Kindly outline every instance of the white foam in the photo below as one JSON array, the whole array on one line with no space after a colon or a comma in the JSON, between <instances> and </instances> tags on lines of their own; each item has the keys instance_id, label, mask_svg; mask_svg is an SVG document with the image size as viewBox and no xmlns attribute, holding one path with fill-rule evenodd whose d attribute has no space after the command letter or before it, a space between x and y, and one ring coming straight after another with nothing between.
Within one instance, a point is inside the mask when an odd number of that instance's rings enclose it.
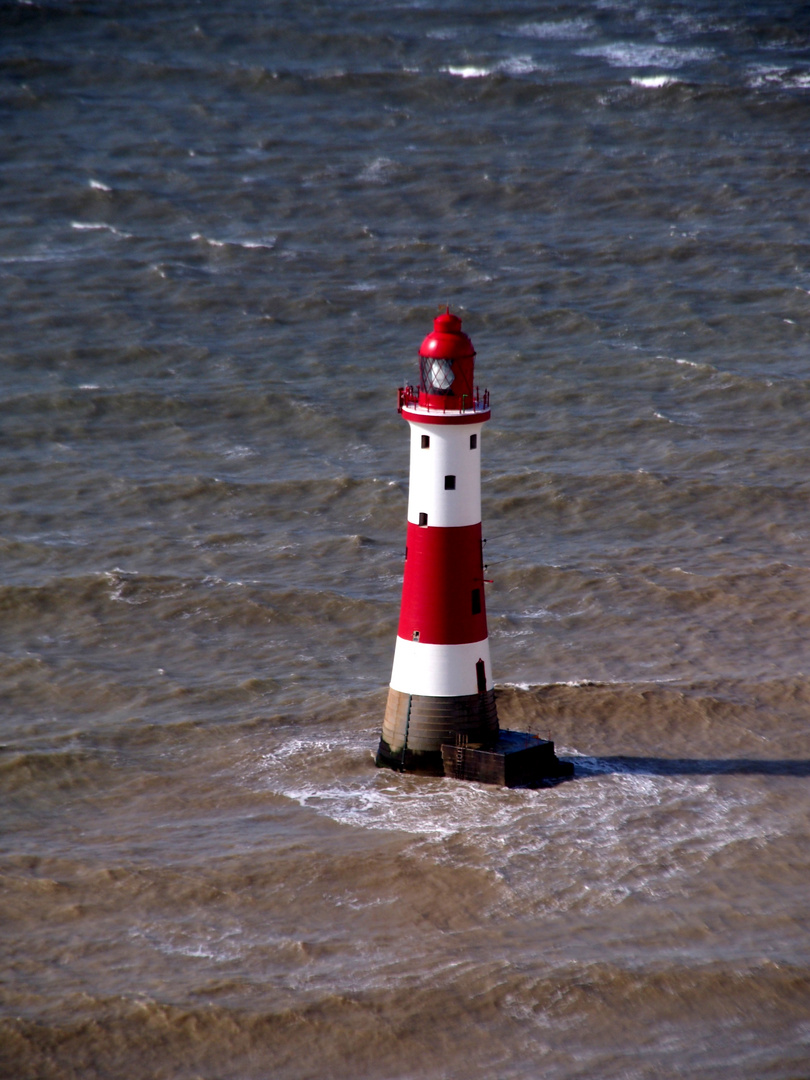
<instances>
[{"instance_id":1,"label":"white foam","mask_svg":"<svg viewBox=\"0 0 810 1080\"><path fill-rule=\"evenodd\" d=\"M88 182L91 189L103 192L111 192L112 188L108 185L100 181L92 179Z\"/></svg>"},{"instance_id":2,"label":"white foam","mask_svg":"<svg viewBox=\"0 0 810 1080\"><path fill-rule=\"evenodd\" d=\"M486 805L479 806L480 814L475 812L475 805L490 793L478 785L450 785L439 779L422 778L414 782L386 770L379 770L343 781L334 780L327 784L306 780L307 773L339 753L370 756L375 736L369 733L361 742L357 736L315 739L292 739L262 759L268 781L273 789L304 806L343 824L378 830L412 833L429 840L441 841L459 831L459 807L466 806L468 820L483 822L489 814Z\"/></svg>"},{"instance_id":3,"label":"white foam","mask_svg":"<svg viewBox=\"0 0 810 1080\"><path fill-rule=\"evenodd\" d=\"M543 40L566 40L577 39L586 35L592 31L592 27L588 20L580 18L566 20L543 22L533 22L525 24L517 29L518 36L533 38Z\"/></svg>"},{"instance_id":4,"label":"white foam","mask_svg":"<svg viewBox=\"0 0 810 1080\"><path fill-rule=\"evenodd\" d=\"M498 629L492 632L490 636L499 639L514 639L523 637L530 638L534 637L535 631L530 628L512 630Z\"/></svg>"},{"instance_id":5,"label":"white foam","mask_svg":"<svg viewBox=\"0 0 810 1080\"><path fill-rule=\"evenodd\" d=\"M752 68L752 75L747 84L752 88L757 89L772 87L782 89L810 89L810 72L798 72L794 69L783 66L775 66L757 65Z\"/></svg>"},{"instance_id":6,"label":"white foam","mask_svg":"<svg viewBox=\"0 0 810 1080\"><path fill-rule=\"evenodd\" d=\"M672 76L660 75L653 76L637 76L631 77L630 84L646 88L664 88L676 84L680 81Z\"/></svg>"},{"instance_id":7,"label":"white foam","mask_svg":"<svg viewBox=\"0 0 810 1080\"><path fill-rule=\"evenodd\" d=\"M594 911L618 904L633 892L661 898L679 890L699 865L732 843L778 835L778 825L765 819L757 795L743 779L738 787L725 775L718 784L712 776L650 773L643 766L557 750L577 766L576 781L538 790L518 790L398 774L386 770L345 768L346 762L370 759L379 732L369 731L333 737L294 737L261 758L257 781L314 812L353 828L402 832L414 837L416 855L434 862L473 866L490 872L501 885L498 906L524 910L536 903L538 866L542 865L551 889L543 893L544 908ZM594 850L599 850L600 875L593 874Z\"/></svg>"},{"instance_id":8,"label":"white foam","mask_svg":"<svg viewBox=\"0 0 810 1080\"><path fill-rule=\"evenodd\" d=\"M145 599L139 599L132 597L127 597L123 595L127 583L138 576L138 571L129 572L116 568L111 571L106 571L103 575L107 580L109 584L109 599L114 602L119 602L131 605L139 605L145 603Z\"/></svg>"},{"instance_id":9,"label":"white foam","mask_svg":"<svg viewBox=\"0 0 810 1080\"><path fill-rule=\"evenodd\" d=\"M197 932L167 927L159 923L138 927L133 927L127 932L130 939L146 945L167 956L178 956L216 962L230 962L243 956L245 950L242 940L243 932L240 926L220 933L212 932Z\"/></svg>"},{"instance_id":10,"label":"white foam","mask_svg":"<svg viewBox=\"0 0 810 1080\"><path fill-rule=\"evenodd\" d=\"M261 240L219 239L208 237L200 233L192 233L190 239L196 242L203 242L215 248L222 248L230 246L240 247L246 249L264 249L271 250L275 247L276 239L274 235Z\"/></svg>"},{"instance_id":11,"label":"white foam","mask_svg":"<svg viewBox=\"0 0 810 1080\"><path fill-rule=\"evenodd\" d=\"M486 67L469 65L465 66L447 66L440 69L443 73L466 79L471 78L485 78L497 73L512 76L521 76L531 74L535 72L550 70L548 65L538 64L531 56L517 55L503 60L492 66Z\"/></svg>"},{"instance_id":12,"label":"white foam","mask_svg":"<svg viewBox=\"0 0 810 1080\"><path fill-rule=\"evenodd\" d=\"M493 69L484 67L464 66L448 66L439 69L444 73L463 78L481 78L489 76L493 73Z\"/></svg>"},{"instance_id":13,"label":"white foam","mask_svg":"<svg viewBox=\"0 0 810 1080\"><path fill-rule=\"evenodd\" d=\"M579 56L602 58L612 66L632 68L637 67L657 67L665 69L676 69L689 62L710 60L714 55L711 50L699 47L683 48L667 45L624 42L588 46L577 51Z\"/></svg>"},{"instance_id":14,"label":"white foam","mask_svg":"<svg viewBox=\"0 0 810 1080\"><path fill-rule=\"evenodd\" d=\"M588 679L581 680L556 681L552 683L546 682L499 682L497 686L512 687L530 691L540 689L563 686L576 688L597 685L601 686L614 685L624 685L620 680L599 679L598 682Z\"/></svg>"},{"instance_id":15,"label":"white foam","mask_svg":"<svg viewBox=\"0 0 810 1080\"><path fill-rule=\"evenodd\" d=\"M586 607L564 612L554 612L543 607L532 609L527 609L512 616L521 619L540 620L551 619L557 621L567 618L573 618L586 614L590 609Z\"/></svg>"},{"instance_id":16,"label":"white foam","mask_svg":"<svg viewBox=\"0 0 810 1080\"><path fill-rule=\"evenodd\" d=\"M714 370L710 365L682 358L675 358L675 363L679 365L693 367L691 368Z\"/></svg>"},{"instance_id":17,"label":"white foam","mask_svg":"<svg viewBox=\"0 0 810 1080\"><path fill-rule=\"evenodd\" d=\"M258 456L258 452L251 447L243 445L237 445L226 449L222 452L226 458L231 459L242 460Z\"/></svg>"},{"instance_id":18,"label":"white foam","mask_svg":"<svg viewBox=\"0 0 810 1080\"><path fill-rule=\"evenodd\" d=\"M363 169L359 175L359 179L364 182L381 184L386 183L397 166L396 162L390 158L381 156L372 161Z\"/></svg>"},{"instance_id":19,"label":"white foam","mask_svg":"<svg viewBox=\"0 0 810 1080\"><path fill-rule=\"evenodd\" d=\"M133 234L118 229L108 223L100 222L78 222L74 221L70 223L72 228L79 231L106 231L120 238L131 238Z\"/></svg>"},{"instance_id":20,"label":"white foam","mask_svg":"<svg viewBox=\"0 0 810 1080\"><path fill-rule=\"evenodd\" d=\"M514 56L498 64L496 70L500 73L517 76L530 74L542 69L541 66L534 62L531 57L525 56Z\"/></svg>"}]
</instances>

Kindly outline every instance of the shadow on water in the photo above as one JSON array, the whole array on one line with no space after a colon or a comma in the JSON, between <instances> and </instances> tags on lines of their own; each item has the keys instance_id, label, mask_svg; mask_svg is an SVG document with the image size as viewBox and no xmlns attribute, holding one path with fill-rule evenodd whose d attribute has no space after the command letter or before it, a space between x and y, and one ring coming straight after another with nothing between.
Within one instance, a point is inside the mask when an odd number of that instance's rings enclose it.
<instances>
[{"instance_id":1,"label":"shadow on water","mask_svg":"<svg viewBox=\"0 0 810 1080\"><path fill-rule=\"evenodd\" d=\"M738 774L805 777L810 775L810 760L731 758L712 758L706 759L621 756L573 758L574 780L600 774L637 774L661 776Z\"/></svg>"}]
</instances>

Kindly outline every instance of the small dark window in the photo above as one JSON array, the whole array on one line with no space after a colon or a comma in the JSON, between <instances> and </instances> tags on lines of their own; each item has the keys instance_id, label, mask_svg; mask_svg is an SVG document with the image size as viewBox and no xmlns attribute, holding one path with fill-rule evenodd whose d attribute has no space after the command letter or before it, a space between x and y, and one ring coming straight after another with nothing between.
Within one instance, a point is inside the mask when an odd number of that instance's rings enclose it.
<instances>
[{"instance_id":1,"label":"small dark window","mask_svg":"<svg viewBox=\"0 0 810 1080\"><path fill-rule=\"evenodd\" d=\"M485 664L483 659L479 659L476 664L476 670L478 693L486 693L486 679Z\"/></svg>"},{"instance_id":2,"label":"small dark window","mask_svg":"<svg viewBox=\"0 0 810 1080\"><path fill-rule=\"evenodd\" d=\"M420 631L418 630L414 630L412 636L412 640L418 642L420 639Z\"/></svg>"},{"instance_id":3,"label":"small dark window","mask_svg":"<svg viewBox=\"0 0 810 1080\"><path fill-rule=\"evenodd\" d=\"M428 522L428 517L427 513L419 513L419 520L418 522L419 526L427 526Z\"/></svg>"},{"instance_id":4,"label":"small dark window","mask_svg":"<svg viewBox=\"0 0 810 1080\"><path fill-rule=\"evenodd\" d=\"M470 434L470 449L477 449L477 434Z\"/></svg>"},{"instance_id":5,"label":"small dark window","mask_svg":"<svg viewBox=\"0 0 810 1080\"><path fill-rule=\"evenodd\" d=\"M472 614L477 615L481 613L481 596L480 589L476 588L472 590Z\"/></svg>"},{"instance_id":6,"label":"small dark window","mask_svg":"<svg viewBox=\"0 0 810 1080\"><path fill-rule=\"evenodd\" d=\"M444 484L445 490L455 490L456 484L456 475L445 475Z\"/></svg>"},{"instance_id":7,"label":"small dark window","mask_svg":"<svg viewBox=\"0 0 810 1080\"><path fill-rule=\"evenodd\" d=\"M429 448L430 444L430 436L422 434L421 439L421 448L424 449Z\"/></svg>"},{"instance_id":8,"label":"small dark window","mask_svg":"<svg viewBox=\"0 0 810 1080\"><path fill-rule=\"evenodd\" d=\"M405 561L407 561L408 557L408 548L406 545L405 552Z\"/></svg>"}]
</instances>

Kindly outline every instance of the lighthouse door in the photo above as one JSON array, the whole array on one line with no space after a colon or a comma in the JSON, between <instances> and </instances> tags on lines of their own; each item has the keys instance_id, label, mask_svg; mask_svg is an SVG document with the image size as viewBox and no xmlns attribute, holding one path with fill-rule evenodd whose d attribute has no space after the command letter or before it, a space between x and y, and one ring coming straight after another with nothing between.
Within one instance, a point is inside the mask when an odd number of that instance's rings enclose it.
<instances>
[{"instance_id":1,"label":"lighthouse door","mask_svg":"<svg viewBox=\"0 0 810 1080\"><path fill-rule=\"evenodd\" d=\"M486 693L486 679L485 664L483 659L479 659L476 664L477 688L479 693Z\"/></svg>"}]
</instances>

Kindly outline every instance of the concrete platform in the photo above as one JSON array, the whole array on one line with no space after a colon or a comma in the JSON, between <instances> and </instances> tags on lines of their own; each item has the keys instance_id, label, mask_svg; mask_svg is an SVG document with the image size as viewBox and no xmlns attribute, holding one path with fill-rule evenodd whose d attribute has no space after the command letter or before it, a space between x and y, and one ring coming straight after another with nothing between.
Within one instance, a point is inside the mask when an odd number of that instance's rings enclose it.
<instances>
[{"instance_id":1,"label":"concrete platform","mask_svg":"<svg viewBox=\"0 0 810 1080\"><path fill-rule=\"evenodd\" d=\"M573 775L573 764L556 758L553 742L528 733L501 730L497 742L488 747L466 743L460 738L455 744L444 743L441 747L444 774L451 778L511 787L526 786L537 786L545 780L560 779Z\"/></svg>"}]
</instances>

